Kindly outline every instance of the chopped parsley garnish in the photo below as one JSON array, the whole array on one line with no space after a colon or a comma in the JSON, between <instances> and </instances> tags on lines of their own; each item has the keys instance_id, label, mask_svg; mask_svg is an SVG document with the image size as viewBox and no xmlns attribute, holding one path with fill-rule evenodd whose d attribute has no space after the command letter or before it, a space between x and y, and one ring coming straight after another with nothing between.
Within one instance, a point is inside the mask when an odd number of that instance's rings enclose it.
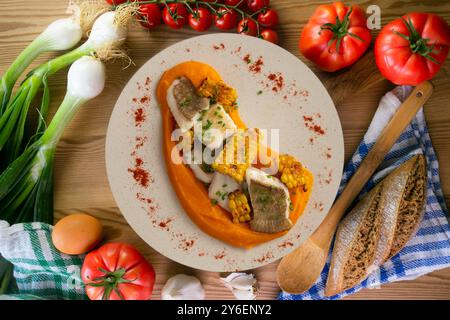
<instances>
[{"instance_id":1,"label":"chopped parsley garnish","mask_svg":"<svg viewBox=\"0 0 450 320\"><path fill-rule=\"evenodd\" d=\"M208 119L206 124L201 128L205 131L210 129L212 125L212 122Z\"/></svg>"},{"instance_id":2,"label":"chopped parsley garnish","mask_svg":"<svg viewBox=\"0 0 450 320\"><path fill-rule=\"evenodd\" d=\"M192 99L192 97L190 96L188 96L184 98L180 103L180 107L183 108L187 106L191 103Z\"/></svg>"},{"instance_id":3,"label":"chopped parsley garnish","mask_svg":"<svg viewBox=\"0 0 450 320\"><path fill-rule=\"evenodd\" d=\"M264 91L260 90L257 92L257 95L261 95L263 92Z\"/></svg>"}]
</instances>

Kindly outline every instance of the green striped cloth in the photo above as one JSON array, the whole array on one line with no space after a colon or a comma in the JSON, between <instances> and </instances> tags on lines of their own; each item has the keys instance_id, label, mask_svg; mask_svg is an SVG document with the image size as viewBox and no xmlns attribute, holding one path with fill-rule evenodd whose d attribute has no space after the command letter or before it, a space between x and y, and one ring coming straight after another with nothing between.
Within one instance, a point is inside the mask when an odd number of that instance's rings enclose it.
<instances>
[{"instance_id":1,"label":"green striped cloth","mask_svg":"<svg viewBox=\"0 0 450 320\"><path fill-rule=\"evenodd\" d=\"M10 226L4 221L0 221L0 254L14 265L14 277L17 284L17 289L12 291L7 295L0 296L0 299L70 299L83 300L87 298L82 280L80 274L83 258L83 256L72 256L60 253L54 246L51 239L52 226L44 223L21 223Z\"/></svg>"}]
</instances>

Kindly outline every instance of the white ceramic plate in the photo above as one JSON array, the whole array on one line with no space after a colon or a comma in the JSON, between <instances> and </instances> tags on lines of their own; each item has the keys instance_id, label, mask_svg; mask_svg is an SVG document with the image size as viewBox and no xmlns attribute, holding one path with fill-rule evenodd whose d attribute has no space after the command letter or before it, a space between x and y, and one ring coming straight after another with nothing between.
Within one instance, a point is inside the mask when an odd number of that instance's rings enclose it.
<instances>
[{"instance_id":1,"label":"white ceramic plate","mask_svg":"<svg viewBox=\"0 0 450 320\"><path fill-rule=\"evenodd\" d=\"M128 222L144 241L160 253L177 262L198 269L221 272L250 269L262 266L282 257L306 240L323 219L334 199L341 179L344 151L342 129L333 103L326 90L313 72L296 57L280 47L256 38L232 34L212 34L192 38L173 45L153 57L138 70L123 90L116 104L110 120L106 143L106 163L109 182L117 204ZM177 64L189 60L195 60L209 64L217 70L225 81L237 90L241 116L249 127L280 129L280 151L294 155L314 174L315 180L311 196L305 211L296 224L285 236L248 250L234 247L208 236L195 225L183 210L168 178L162 152L162 128L160 112L155 95L155 88L163 72ZM258 71L258 60L263 63ZM150 180L146 183L147 173Z\"/></svg>"}]
</instances>

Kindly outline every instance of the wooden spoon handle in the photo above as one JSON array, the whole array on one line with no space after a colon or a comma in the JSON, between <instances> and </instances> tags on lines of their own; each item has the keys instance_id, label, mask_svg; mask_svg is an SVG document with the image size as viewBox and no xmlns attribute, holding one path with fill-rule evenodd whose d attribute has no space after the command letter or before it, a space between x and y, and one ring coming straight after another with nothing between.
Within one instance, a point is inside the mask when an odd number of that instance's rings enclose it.
<instances>
[{"instance_id":1,"label":"wooden spoon handle","mask_svg":"<svg viewBox=\"0 0 450 320\"><path fill-rule=\"evenodd\" d=\"M433 91L433 86L430 82L426 81L415 87L411 93L398 109L382 132L373 146L338 198L321 224L311 237L316 244L322 247L329 245L336 228L343 215L378 167L403 131L412 120L420 109L429 98Z\"/></svg>"}]
</instances>

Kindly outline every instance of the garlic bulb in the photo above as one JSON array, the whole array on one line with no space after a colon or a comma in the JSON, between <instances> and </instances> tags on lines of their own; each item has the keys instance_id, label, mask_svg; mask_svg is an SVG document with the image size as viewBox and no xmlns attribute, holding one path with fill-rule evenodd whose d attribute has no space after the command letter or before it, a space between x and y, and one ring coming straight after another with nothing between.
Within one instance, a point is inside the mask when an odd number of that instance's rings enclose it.
<instances>
[{"instance_id":1,"label":"garlic bulb","mask_svg":"<svg viewBox=\"0 0 450 320\"><path fill-rule=\"evenodd\" d=\"M225 286L231 290L237 300L255 300L257 291L256 287L257 281L253 274L239 273L232 273L226 277L221 279Z\"/></svg>"},{"instance_id":2,"label":"garlic bulb","mask_svg":"<svg viewBox=\"0 0 450 320\"><path fill-rule=\"evenodd\" d=\"M178 274L168 280L164 286L162 290L161 295L162 300L204 300L205 296L205 292L200 281L195 277L182 274Z\"/></svg>"}]
</instances>

